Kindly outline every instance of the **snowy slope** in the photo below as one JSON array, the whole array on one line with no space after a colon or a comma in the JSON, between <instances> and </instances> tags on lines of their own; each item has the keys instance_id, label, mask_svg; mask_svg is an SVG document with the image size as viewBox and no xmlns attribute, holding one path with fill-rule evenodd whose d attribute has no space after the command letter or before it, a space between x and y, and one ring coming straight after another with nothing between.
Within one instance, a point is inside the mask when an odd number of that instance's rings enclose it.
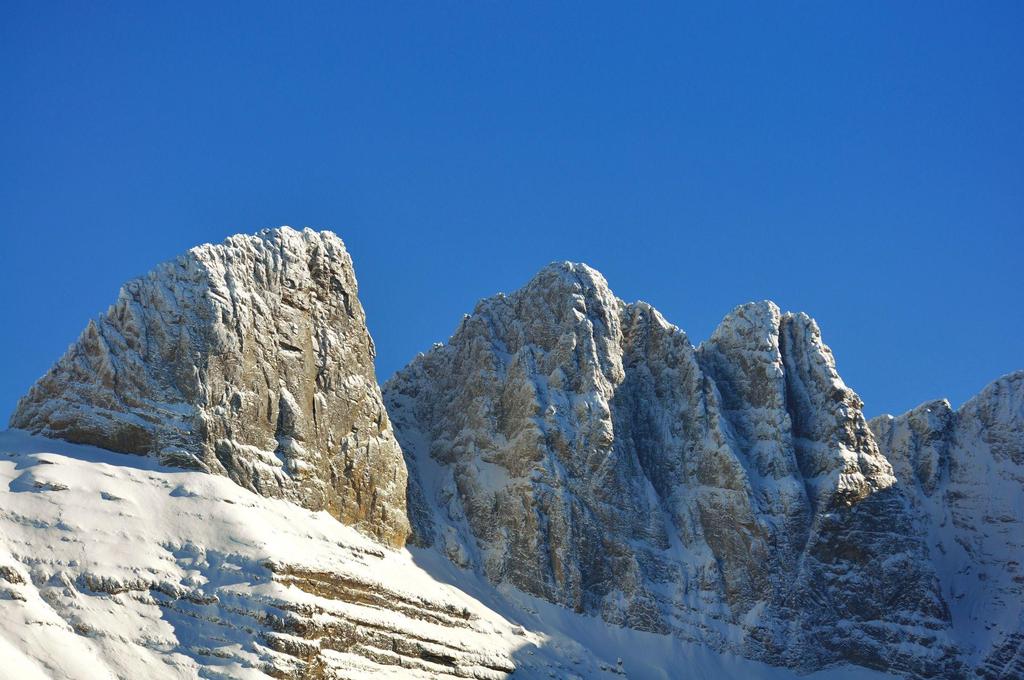
<instances>
[{"instance_id":1,"label":"snowy slope","mask_svg":"<svg viewBox=\"0 0 1024 680\"><path fill-rule=\"evenodd\" d=\"M11 432L0 433L0 651L0 678L74 678L453 677L501 678L516 667L515 678L796 678L792 672L716 653L675 639L608 625L507 588L499 592L430 550L394 550L372 541L323 512L312 512L285 501L262 497L218 476L161 467L147 459ZM858 679L887 677L858 669L833 670L819 677Z\"/></svg>"}]
</instances>

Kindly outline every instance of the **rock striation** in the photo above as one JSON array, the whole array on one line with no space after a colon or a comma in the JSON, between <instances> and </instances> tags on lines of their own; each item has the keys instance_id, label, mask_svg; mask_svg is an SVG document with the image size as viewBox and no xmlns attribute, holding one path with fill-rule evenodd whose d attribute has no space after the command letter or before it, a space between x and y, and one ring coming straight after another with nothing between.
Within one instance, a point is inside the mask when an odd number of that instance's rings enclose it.
<instances>
[{"instance_id":1,"label":"rock striation","mask_svg":"<svg viewBox=\"0 0 1024 680\"><path fill-rule=\"evenodd\" d=\"M888 456L914 508L919 533L926 538L929 555L941 580L943 594L950 607L958 641L976 677L996 679L1024 677L1024 508L1024 370L1001 377L955 411L946 400L928 402L900 416L880 416L869 423L879 443Z\"/></svg>"},{"instance_id":2,"label":"rock striation","mask_svg":"<svg viewBox=\"0 0 1024 680\"><path fill-rule=\"evenodd\" d=\"M782 313L772 302L744 304L727 316L709 340L697 347L648 304L619 301L599 273L581 264L557 263L546 267L520 291L483 300L447 342L420 356L384 386L385 400L410 467L409 504L415 543L440 547L455 563L478 570L488 578L616 624L679 636L775 664L809 670L850 663L923 677L958 675L963 670L951 630L951 617L909 501L862 415L860 398L843 383L816 324L807 315Z\"/></svg>"},{"instance_id":3,"label":"rock striation","mask_svg":"<svg viewBox=\"0 0 1024 680\"><path fill-rule=\"evenodd\" d=\"M402 546L409 531L405 503L406 469L382 402L373 367L374 348L357 295L357 284L350 258L341 240L330 232L298 231L284 227L249 236L235 236L218 245L202 245L124 285L114 306L86 327L80 338L18 404L10 427L115 451L156 456L163 462L228 476L241 486L266 496L287 498L313 510L324 510L390 545Z\"/></svg>"}]
</instances>

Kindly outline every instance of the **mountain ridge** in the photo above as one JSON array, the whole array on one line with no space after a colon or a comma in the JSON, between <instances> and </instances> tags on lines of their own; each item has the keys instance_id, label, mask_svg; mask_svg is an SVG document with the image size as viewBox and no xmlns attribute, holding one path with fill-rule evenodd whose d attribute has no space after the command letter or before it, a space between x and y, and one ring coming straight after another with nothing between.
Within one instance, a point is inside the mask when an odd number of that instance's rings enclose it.
<instances>
[{"instance_id":1,"label":"mountain ridge","mask_svg":"<svg viewBox=\"0 0 1024 680\"><path fill-rule=\"evenodd\" d=\"M341 240L329 232L280 228L199 247L125 286L117 301L19 403L10 425L36 433L151 457L162 463L225 476L250 492L327 512L393 550L408 542L429 563L439 560L499 590L510 603L534 597L580 616L804 673L857 666L915 678L1006 677L1024 674L1024 545L1013 537L1024 534L1024 370L999 378L954 412L946 401L929 402L899 416L864 417L862 400L843 382L815 320L765 301L740 304L698 346L647 302L620 301L600 273L584 264L553 261L515 292L483 298L451 335L377 387L369 336L350 259ZM533 661L511 654L505 640L490 667L465 654L387 634L399 655L376 651L373 632L315 647L296 639L284 645L286 666L303 678L313 664L328 677L358 677L359 655L375 664L407 664L430 677L472 667L479 677L499 677L516 666L529 675L564 662L557 654ZM45 589L53 573L14 566L24 582ZM71 482L39 479L41 491L56 500ZM361 598L364 591L332 587L330 598ZM70 563L60 567L84 582L94 577ZM289 558L282 554L275 573L288 580ZM36 558L13 545L23 565ZM332 656L340 644L349 656L344 663ZM30 517L16 531L33 536Z\"/></svg>"}]
</instances>

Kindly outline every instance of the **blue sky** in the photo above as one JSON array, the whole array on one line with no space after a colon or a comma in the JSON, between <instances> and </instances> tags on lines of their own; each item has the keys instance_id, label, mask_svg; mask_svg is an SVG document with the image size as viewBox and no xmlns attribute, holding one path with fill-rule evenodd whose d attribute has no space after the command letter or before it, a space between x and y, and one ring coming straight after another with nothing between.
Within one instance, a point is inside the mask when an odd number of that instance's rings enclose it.
<instances>
[{"instance_id":1,"label":"blue sky","mask_svg":"<svg viewBox=\"0 0 1024 680\"><path fill-rule=\"evenodd\" d=\"M549 260L583 260L602 271L620 298L648 300L699 342L736 303L767 298L817 317L846 381L863 396L868 414L901 411L941 395L959 403L1001 374L1024 367L1021 265L1024 256L1024 2L562 3L463 2L343 3L4 3L0 11L0 310L6 322L0 337L0 418L115 296L120 283L196 244L280 224L332 228L353 253L383 379L433 342L444 340L479 297L517 288Z\"/></svg>"}]
</instances>

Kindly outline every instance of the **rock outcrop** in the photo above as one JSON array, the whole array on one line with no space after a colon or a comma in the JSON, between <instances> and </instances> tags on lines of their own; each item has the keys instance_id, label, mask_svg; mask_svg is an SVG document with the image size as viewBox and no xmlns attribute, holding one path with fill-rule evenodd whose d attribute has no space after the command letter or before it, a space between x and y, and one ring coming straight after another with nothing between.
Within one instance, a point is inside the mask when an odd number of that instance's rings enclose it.
<instances>
[{"instance_id":1,"label":"rock outcrop","mask_svg":"<svg viewBox=\"0 0 1024 680\"><path fill-rule=\"evenodd\" d=\"M863 417L859 398L843 384L815 323L804 314L784 314L769 302L739 306L699 349L646 303L626 304L613 295L601 275L584 265L565 263L547 266L519 292L483 300L446 343L419 357L384 386L385 399L410 466L409 501L416 543L439 546L455 563L480 570L487 578L618 624L675 635L778 664L808 670L846 662L927 677L960 673L958 654L950 634L950 616L905 495Z\"/></svg>"},{"instance_id":2,"label":"rock outcrop","mask_svg":"<svg viewBox=\"0 0 1024 680\"><path fill-rule=\"evenodd\" d=\"M977 677L996 679L1024 677L1024 507L1024 372L1016 372L998 379L954 412L947 400L928 402L899 417L880 416L869 423L913 504L920 535L924 536L941 581L943 595L950 604L957 640Z\"/></svg>"},{"instance_id":3,"label":"rock outcrop","mask_svg":"<svg viewBox=\"0 0 1024 680\"><path fill-rule=\"evenodd\" d=\"M406 469L382 402L373 367L374 346L367 330L351 260L341 240L330 232L298 231L285 227L250 236L233 236L220 245L202 245L124 285L114 306L89 325L61 360L19 402L10 427L121 452L152 455L167 463L221 474L262 495L287 498L313 510L324 510L391 545L402 546L409 530L405 503Z\"/></svg>"}]
</instances>

